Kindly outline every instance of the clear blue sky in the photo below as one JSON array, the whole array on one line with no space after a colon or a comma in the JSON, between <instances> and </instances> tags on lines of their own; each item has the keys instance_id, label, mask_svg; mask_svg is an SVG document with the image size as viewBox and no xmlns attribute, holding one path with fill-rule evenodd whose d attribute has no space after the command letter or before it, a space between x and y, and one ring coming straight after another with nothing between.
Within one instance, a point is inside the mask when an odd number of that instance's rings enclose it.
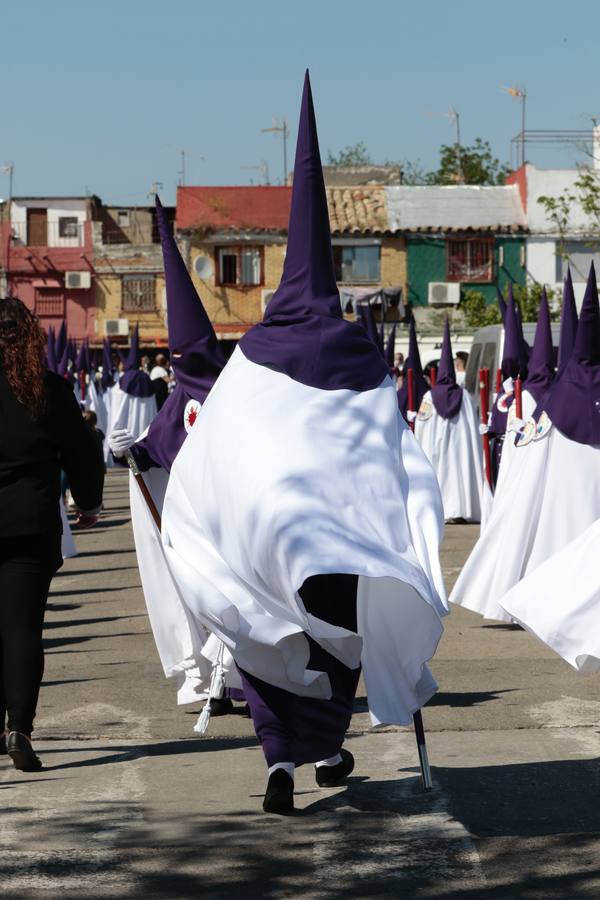
<instances>
[{"instance_id":1,"label":"clear blue sky","mask_svg":"<svg viewBox=\"0 0 600 900\"><path fill-rule=\"evenodd\" d=\"M444 114L452 103L460 113L463 143L470 143L477 135L490 140L497 157L508 160L510 138L520 130L519 104L500 91L500 85L525 85L528 92L528 128L588 128L592 114L600 116L599 50L600 2L587 0L562 8L559 16L550 0L508 0L498 5L474 0L405 2L401 0L300 0L231 0L227 2L132 0L33 2L2 4L0 161L15 161L15 195L96 193L106 202L143 203L153 181L163 182L163 199L174 200L180 148L187 150L187 184L245 184L260 173L240 168L267 160L273 182L282 176L281 143L274 135L260 133L277 116L290 119L292 155L304 67L310 66L322 153L364 140L375 160L419 158L428 169L435 165L440 144L453 141L453 130ZM574 156L565 150L530 150L529 158L541 165L570 165ZM8 179L0 173L0 198L8 193Z\"/></svg>"}]
</instances>

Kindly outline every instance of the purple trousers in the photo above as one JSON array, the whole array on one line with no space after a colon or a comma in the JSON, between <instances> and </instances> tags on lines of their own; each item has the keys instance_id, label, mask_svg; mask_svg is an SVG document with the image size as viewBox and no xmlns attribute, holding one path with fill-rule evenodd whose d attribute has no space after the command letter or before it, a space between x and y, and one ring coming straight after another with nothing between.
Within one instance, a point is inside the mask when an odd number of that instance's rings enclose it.
<instances>
[{"instance_id":1,"label":"purple trousers","mask_svg":"<svg viewBox=\"0 0 600 900\"><path fill-rule=\"evenodd\" d=\"M323 700L301 697L267 683L245 671L240 670L245 695L258 739L261 743L267 764L271 766L278 762L293 762L297 765L314 762L331 757L340 751L352 715L353 703L360 675L360 668L352 670L334 658L306 634L310 647L309 668L328 673L332 688L332 699ZM307 611L328 622L356 631L356 592L358 577L353 575L339 574L315 576L307 580L299 592Z\"/></svg>"}]
</instances>

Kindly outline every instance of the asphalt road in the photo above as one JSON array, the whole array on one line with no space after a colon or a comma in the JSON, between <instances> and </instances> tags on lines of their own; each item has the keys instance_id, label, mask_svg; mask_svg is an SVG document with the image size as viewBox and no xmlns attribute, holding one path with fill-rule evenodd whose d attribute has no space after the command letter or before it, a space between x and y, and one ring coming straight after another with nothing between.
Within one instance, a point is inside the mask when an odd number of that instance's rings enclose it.
<instances>
[{"instance_id":1,"label":"asphalt road","mask_svg":"<svg viewBox=\"0 0 600 900\"><path fill-rule=\"evenodd\" d=\"M250 722L242 713L212 721L208 736L199 739L192 730L199 707L175 707L173 688L163 677L145 613L130 529L126 475L112 472L106 487L107 512L97 529L77 536L78 557L67 562L53 583L46 629L47 662L35 737L46 768L37 775L20 774L0 758L0 895L15 898L316 898L528 898L600 898L600 703L597 678L580 676L523 631L482 621L476 615L454 609L432 667L441 689L424 711L435 788L430 795L421 791L414 735L403 728L371 732L363 693L359 691L348 743L358 762L347 787L327 791L317 788L309 766L297 771L296 816L283 819L260 812L266 772ZM450 587L477 536L473 526L450 526L443 549L444 573Z\"/></svg>"}]
</instances>

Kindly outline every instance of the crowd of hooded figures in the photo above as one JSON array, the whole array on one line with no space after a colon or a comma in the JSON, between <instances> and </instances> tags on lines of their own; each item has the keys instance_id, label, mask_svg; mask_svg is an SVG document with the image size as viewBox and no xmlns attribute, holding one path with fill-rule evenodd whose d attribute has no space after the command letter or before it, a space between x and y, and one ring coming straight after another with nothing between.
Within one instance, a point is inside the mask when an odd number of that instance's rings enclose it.
<instances>
[{"instance_id":1,"label":"crowd of hooded figures","mask_svg":"<svg viewBox=\"0 0 600 900\"><path fill-rule=\"evenodd\" d=\"M520 623L581 671L600 668L600 639L594 626L600 611L600 581L591 554L600 544L600 311L593 265L578 319L570 276L565 281L556 366L547 296L542 295L533 347L526 346L519 310L511 291L499 300L504 325L500 374L481 372L479 402L457 381L448 320L436 375L427 379L422 369L414 320L409 324L409 349L398 388L393 370L395 325L385 347L368 306L360 323L343 318L335 277L327 207L310 84L307 73L301 103L286 256L280 285L268 304L262 322L250 328L226 361L157 196L156 211L165 268L170 359L175 387L158 411L151 377L139 367L139 329L134 331L130 352L115 371L111 346L105 340L102 365L95 372L86 343L76 352L63 330L48 340L47 366L72 384L78 403L97 416L107 465L128 465L133 529L144 596L164 675L174 680L179 704L206 700L195 729L204 734L211 715L228 713L236 700L246 702L268 769L263 809L282 814L294 809L294 768L313 763L319 787L339 786L354 769L353 755L343 746L361 673L373 726L415 724L425 786L429 778L420 710L438 689L429 669L449 610L438 553L445 520L481 523L480 535L449 600L496 620Z\"/></svg>"}]
</instances>

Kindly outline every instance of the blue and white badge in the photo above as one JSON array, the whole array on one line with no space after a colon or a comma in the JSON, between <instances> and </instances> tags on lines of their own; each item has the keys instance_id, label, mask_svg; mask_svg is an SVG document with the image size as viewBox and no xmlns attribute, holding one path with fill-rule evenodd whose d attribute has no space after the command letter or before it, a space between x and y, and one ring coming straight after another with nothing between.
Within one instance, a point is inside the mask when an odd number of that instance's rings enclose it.
<instances>
[{"instance_id":1,"label":"blue and white badge","mask_svg":"<svg viewBox=\"0 0 600 900\"><path fill-rule=\"evenodd\" d=\"M432 404L430 400L423 400L417 414L417 421L426 421L430 419L432 415Z\"/></svg>"},{"instance_id":2,"label":"blue and white badge","mask_svg":"<svg viewBox=\"0 0 600 900\"><path fill-rule=\"evenodd\" d=\"M540 440L546 436L550 431L552 427L552 423L547 413L543 411L538 420L533 440L536 441Z\"/></svg>"},{"instance_id":3,"label":"blue and white badge","mask_svg":"<svg viewBox=\"0 0 600 900\"><path fill-rule=\"evenodd\" d=\"M536 421L530 416L526 421L523 429L516 439L515 446L518 447L522 447L527 445L533 440L536 430Z\"/></svg>"},{"instance_id":4,"label":"blue and white badge","mask_svg":"<svg viewBox=\"0 0 600 900\"><path fill-rule=\"evenodd\" d=\"M186 432L189 433L194 425L200 412L201 405L196 399L190 399L185 406L183 418Z\"/></svg>"}]
</instances>

